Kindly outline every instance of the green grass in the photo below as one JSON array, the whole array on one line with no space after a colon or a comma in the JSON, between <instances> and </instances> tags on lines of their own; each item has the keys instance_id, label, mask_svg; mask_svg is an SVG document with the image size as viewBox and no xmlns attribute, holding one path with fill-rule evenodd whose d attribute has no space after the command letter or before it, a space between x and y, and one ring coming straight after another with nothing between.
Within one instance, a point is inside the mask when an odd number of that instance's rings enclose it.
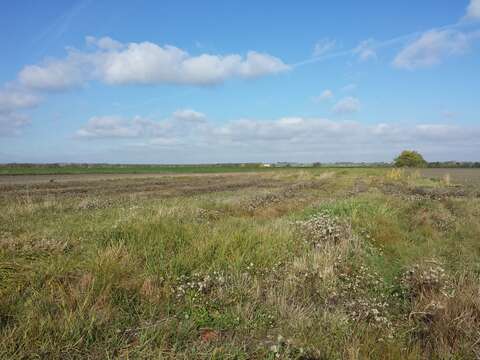
<instances>
[{"instance_id":1,"label":"green grass","mask_svg":"<svg viewBox=\"0 0 480 360\"><path fill-rule=\"evenodd\" d=\"M28 166L14 166L2 165L0 168L0 175L49 175L72 174L148 174L167 173L178 174L213 173L238 172L246 172L272 170L269 168L265 168L257 166L252 166L204 165L87 165L89 166L75 165L58 166L50 165Z\"/></svg>"},{"instance_id":2,"label":"green grass","mask_svg":"<svg viewBox=\"0 0 480 360\"><path fill-rule=\"evenodd\" d=\"M284 171L237 175L255 178L259 184L275 177L275 186L242 188L164 197L154 192L144 196L121 193L106 196L100 191L90 193L48 192L9 192L0 196L0 359L200 358L209 359L420 359L474 358L480 351L478 339L480 328L479 276L480 200L475 193L438 199L412 195L418 187L446 191L450 188L437 181L403 175L393 181L383 169L291 169ZM340 236L324 235L327 228ZM166 180L174 187L177 180L173 177ZM107 188L110 183L98 182L100 188Z\"/></svg>"},{"instance_id":3,"label":"green grass","mask_svg":"<svg viewBox=\"0 0 480 360\"><path fill-rule=\"evenodd\" d=\"M117 164L94 164L82 165L78 164L58 165L52 164L24 165L20 164L16 165L0 165L0 175L57 175L68 174L72 175L79 174L197 174L220 173L243 172L255 172L260 171L264 172L273 171L287 171L293 169L305 169L309 170L328 169L342 169L341 165L332 167L324 166L320 168L288 166L290 167L265 167L260 165L248 163L244 165L230 164L181 165L155 165ZM361 167L356 170L364 169L367 171L374 168ZM382 172L385 168L377 168ZM351 167L346 169L352 169Z\"/></svg>"}]
</instances>

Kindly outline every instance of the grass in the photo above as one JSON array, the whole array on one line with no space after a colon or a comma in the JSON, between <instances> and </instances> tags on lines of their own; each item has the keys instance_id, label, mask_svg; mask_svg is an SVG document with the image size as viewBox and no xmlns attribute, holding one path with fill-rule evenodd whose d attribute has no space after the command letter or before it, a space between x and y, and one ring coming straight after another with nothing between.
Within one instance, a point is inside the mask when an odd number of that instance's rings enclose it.
<instances>
[{"instance_id":1,"label":"grass","mask_svg":"<svg viewBox=\"0 0 480 360\"><path fill-rule=\"evenodd\" d=\"M302 166L266 167L259 164L248 163L244 164L216 164L194 165L148 165L126 164L87 164L89 165L75 164L60 165L52 164L13 164L0 164L0 175L65 175L88 174L198 174L221 173L266 172L296 169L309 171L316 168ZM331 169L337 169L342 168L341 166L332 166ZM322 166L322 169L329 169L329 166ZM362 169L361 165L358 169ZM381 167L378 169L385 169Z\"/></svg>"},{"instance_id":2,"label":"grass","mask_svg":"<svg viewBox=\"0 0 480 360\"><path fill-rule=\"evenodd\" d=\"M271 169L253 165L240 166L234 165L141 165L90 165L86 166L80 165L68 165L62 166L48 165L44 166L0 165L0 175L42 175L81 174L145 174L170 173L177 174L214 173L237 172L266 171Z\"/></svg>"},{"instance_id":3,"label":"grass","mask_svg":"<svg viewBox=\"0 0 480 360\"><path fill-rule=\"evenodd\" d=\"M480 268L478 264L480 231L478 186L460 194L452 180L432 180L416 174L393 173L386 169L289 169L258 174L242 174L217 179L221 175L185 178L167 177L160 185L154 180L106 180L84 183L45 183L27 188L23 184L5 186L0 197L0 358L17 359L193 358L218 359L420 359L474 358L480 355Z\"/></svg>"}]
</instances>

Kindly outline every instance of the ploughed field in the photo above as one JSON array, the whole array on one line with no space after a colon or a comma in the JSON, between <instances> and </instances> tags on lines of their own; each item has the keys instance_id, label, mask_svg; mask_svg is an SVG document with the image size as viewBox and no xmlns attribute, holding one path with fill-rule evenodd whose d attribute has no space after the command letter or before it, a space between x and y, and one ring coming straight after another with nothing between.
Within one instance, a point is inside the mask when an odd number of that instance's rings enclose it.
<instances>
[{"instance_id":1,"label":"ploughed field","mask_svg":"<svg viewBox=\"0 0 480 360\"><path fill-rule=\"evenodd\" d=\"M64 174L0 176L0 359L50 358L67 359L145 358L326 359L412 359L479 358L480 350L480 170L436 169L409 171L386 169L326 169L316 168L229 172L162 174Z\"/></svg>"},{"instance_id":2,"label":"ploughed field","mask_svg":"<svg viewBox=\"0 0 480 360\"><path fill-rule=\"evenodd\" d=\"M441 179L445 178L445 176L449 176L452 181L462 184L467 184L476 185L480 184L480 169L465 169L455 168L451 169L433 168L426 168L420 170L420 174L425 177Z\"/></svg>"}]
</instances>

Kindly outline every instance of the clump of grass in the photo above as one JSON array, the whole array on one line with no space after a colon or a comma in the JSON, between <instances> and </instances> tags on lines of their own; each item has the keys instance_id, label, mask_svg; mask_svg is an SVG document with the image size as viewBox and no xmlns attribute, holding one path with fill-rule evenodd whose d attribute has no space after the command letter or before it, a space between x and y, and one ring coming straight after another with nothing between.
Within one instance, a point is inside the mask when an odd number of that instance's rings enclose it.
<instances>
[{"instance_id":1,"label":"clump of grass","mask_svg":"<svg viewBox=\"0 0 480 360\"><path fill-rule=\"evenodd\" d=\"M435 357L439 355L446 358L454 357L465 358L476 358L480 352L480 345L477 337L480 332L480 288L477 280L468 275L463 274L452 280L449 293L445 292L438 284L438 279L433 287L431 282L422 292L422 296L413 299L411 305L412 309L409 315L409 320L413 327L411 333L414 341L418 341L429 357Z\"/></svg>"},{"instance_id":2,"label":"clump of grass","mask_svg":"<svg viewBox=\"0 0 480 360\"><path fill-rule=\"evenodd\" d=\"M417 169L411 172L410 173L408 177L408 179L411 181L415 181L422 177L421 176L420 171Z\"/></svg>"},{"instance_id":3,"label":"clump of grass","mask_svg":"<svg viewBox=\"0 0 480 360\"><path fill-rule=\"evenodd\" d=\"M449 290L449 284L447 275L443 267L439 265L437 261L431 260L422 264L416 264L405 272L402 277L401 282L407 296L411 299L418 299L430 296L433 293L441 293L446 294Z\"/></svg>"},{"instance_id":4,"label":"clump of grass","mask_svg":"<svg viewBox=\"0 0 480 360\"><path fill-rule=\"evenodd\" d=\"M327 243L337 244L343 238L350 236L350 232L347 224L341 224L338 218L331 216L325 212L319 212L307 220L303 221L297 221L296 224L302 236L307 242L315 247L320 247Z\"/></svg>"},{"instance_id":5,"label":"clump of grass","mask_svg":"<svg viewBox=\"0 0 480 360\"><path fill-rule=\"evenodd\" d=\"M450 186L451 184L451 178L450 173L447 173L443 175L442 180L443 184L446 186Z\"/></svg>"},{"instance_id":6,"label":"clump of grass","mask_svg":"<svg viewBox=\"0 0 480 360\"><path fill-rule=\"evenodd\" d=\"M394 181L399 181L405 178L405 170L400 168L394 168L390 170L389 170L385 176L387 180Z\"/></svg>"}]
</instances>

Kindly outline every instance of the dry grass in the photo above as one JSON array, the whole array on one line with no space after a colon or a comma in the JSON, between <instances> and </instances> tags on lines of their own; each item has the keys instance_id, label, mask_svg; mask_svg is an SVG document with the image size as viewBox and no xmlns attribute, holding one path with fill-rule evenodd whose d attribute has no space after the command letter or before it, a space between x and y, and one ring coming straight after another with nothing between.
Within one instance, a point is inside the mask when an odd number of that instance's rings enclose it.
<instances>
[{"instance_id":1,"label":"dry grass","mask_svg":"<svg viewBox=\"0 0 480 360\"><path fill-rule=\"evenodd\" d=\"M456 277L447 289L438 272L434 272L429 275L428 282L423 278L417 283L416 296L412 301L412 310L409 316L409 320L412 325L412 335L415 340L420 342L428 355L436 358L440 353L443 358L458 357L465 358L476 357L480 356L480 290L478 278L472 278L471 274L461 274Z\"/></svg>"},{"instance_id":2,"label":"dry grass","mask_svg":"<svg viewBox=\"0 0 480 360\"><path fill-rule=\"evenodd\" d=\"M47 358L60 359L149 358L328 359L363 359L474 358L480 356L480 321L478 247L480 204L472 189L454 188L445 181L435 181L397 171L360 169L331 171L312 169L253 174L193 176L111 180L21 185L5 184L0 203L0 358L11 359ZM385 191L386 183L393 191Z\"/></svg>"}]
</instances>

